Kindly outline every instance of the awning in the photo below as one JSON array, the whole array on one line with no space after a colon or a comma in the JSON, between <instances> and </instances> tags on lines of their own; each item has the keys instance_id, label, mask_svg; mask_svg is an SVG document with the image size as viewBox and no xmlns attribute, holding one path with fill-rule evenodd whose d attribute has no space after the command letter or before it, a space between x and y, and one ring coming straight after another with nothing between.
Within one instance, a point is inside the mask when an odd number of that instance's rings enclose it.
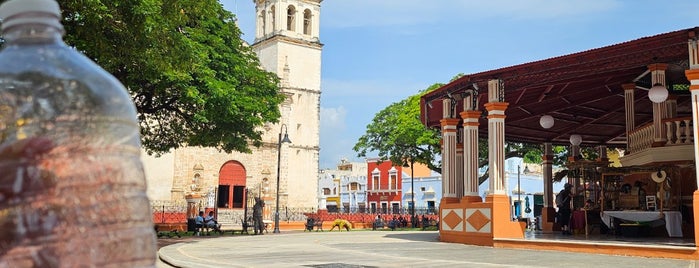
<instances>
[{"instance_id":1,"label":"awning","mask_svg":"<svg viewBox=\"0 0 699 268\"><path fill-rule=\"evenodd\" d=\"M666 77L670 94L677 97L677 117L691 116L691 105L687 81L684 72L688 68L688 40L699 33L699 27L695 27L638 39L623 43L539 61L466 75L434 91L424 95L421 99L421 119L426 126L438 128L442 117L442 100L451 96L457 101L454 117L463 109L463 100L458 98L462 92L478 88L478 110L485 112L483 105L488 102L488 80L499 79L504 83L504 102L510 103L506 111L505 129L506 141L537 143L550 142L561 145L570 145L569 138L572 133L582 135L583 144L594 145L603 144L612 146L626 144L626 121L623 84L635 84L635 121L637 127L652 121L652 104L647 95L647 89L652 86L648 66L657 63L667 63ZM549 129L542 128L538 121L542 115L554 116L554 125ZM483 115L480 120L479 136L487 138L487 119Z\"/></svg>"}]
</instances>

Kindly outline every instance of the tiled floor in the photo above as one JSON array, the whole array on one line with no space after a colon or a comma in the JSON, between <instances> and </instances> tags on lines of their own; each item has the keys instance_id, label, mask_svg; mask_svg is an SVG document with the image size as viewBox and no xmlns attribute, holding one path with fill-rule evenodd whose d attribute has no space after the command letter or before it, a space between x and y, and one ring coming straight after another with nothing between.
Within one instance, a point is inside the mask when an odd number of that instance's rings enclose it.
<instances>
[{"instance_id":1,"label":"tiled floor","mask_svg":"<svg viewBox=\"0 0 699 268\"><path fill-rule=\"evenodd\" d=\"M649 236L635 237L610 234L603 234L595 233L587 235L583 233L579 233L572 235L563 235L559 232L551 233L544 233L541 231L526 231L525 236L525 240L531 240L535 241L539 240L544 241L561 241L598 244L621 244L671 246L684 247L695 247L694 239L690 238L672 238L658 234L654 234Z\"/></svg>"}]
</instances>

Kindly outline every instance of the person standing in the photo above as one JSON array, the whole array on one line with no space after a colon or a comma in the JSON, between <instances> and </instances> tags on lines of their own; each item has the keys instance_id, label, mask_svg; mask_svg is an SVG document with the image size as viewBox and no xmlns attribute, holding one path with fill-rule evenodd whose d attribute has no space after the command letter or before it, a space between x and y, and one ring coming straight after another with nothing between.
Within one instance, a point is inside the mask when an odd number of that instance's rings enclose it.
<instances>
[{"instance_id":1,"label":"person standing","mask_svg":"<svg viewBox=\"0 0 699 268\"><path fill-rule=\"evenodd\" d=\"M255 199L255 203L253 207L253 218L254 234L258 234L262 235L264 233L262 233L264 229L264 224L262 218L263 211L264 205L264 201L260 199L262 198L256 197Z\"/></svg>"},{"instance_id":2,"label":"person standing","mask_svg":"<svg viewBox=\"0 0 699 268\"><path fill-rule=\"evenodd\" d=\"M558 222L561 227L562 235L572 235L570 228L570 220L572 212L571 205L572 198L573 196L572 191L573 185L569 183L564 184L564 189L559 192L556 198L556 204L558 207Z\"/></svg>"}]
</instances>

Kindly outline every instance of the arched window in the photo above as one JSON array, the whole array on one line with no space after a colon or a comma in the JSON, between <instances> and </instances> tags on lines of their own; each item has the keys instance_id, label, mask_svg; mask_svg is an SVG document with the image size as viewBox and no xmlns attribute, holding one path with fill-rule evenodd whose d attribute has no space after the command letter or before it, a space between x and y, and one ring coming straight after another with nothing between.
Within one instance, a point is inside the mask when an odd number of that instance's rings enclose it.
<instances>
[{"instance_id":1,"label":"arched window","mask_svg":"<svg viewBox=\"0 0 699 268\"><path fill-rule=\"evenodd\" d=\"M312 14L310 10L308 9L307 9L304 11L303 34L307 35L311 35L311 31L312 23L311 25L312 19Z\"/></svg>"},{"instance_id":2,"label":"arched window","mask_svg":"<svg viewBox=\"0 0 699 268\"><path fill-rule=\"evenodd\" d=\"M295 18L296 10L294 6L293 5L289 5L287 9L287 30L291 31L295 31Z\"/></svg>"}]
</instances>

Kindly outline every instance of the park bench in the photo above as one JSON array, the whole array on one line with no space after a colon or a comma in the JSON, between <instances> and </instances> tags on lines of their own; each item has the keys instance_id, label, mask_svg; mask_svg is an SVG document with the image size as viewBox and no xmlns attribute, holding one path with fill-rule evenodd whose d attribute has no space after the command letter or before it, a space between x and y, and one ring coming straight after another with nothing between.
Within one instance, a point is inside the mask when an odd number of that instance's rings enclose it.
<instances>
[{"instance_id":1,"label":"park bench","mask_svg":"<svg viewBox=\"0 0 699 268\"><path fill-rule=\"evenodd\" d=\"M321 220L307 220L304 231L311 231L314 229L317 231L324 231L323 228L323 221Z\"/></svg>"},{"instance_id":2,"label":"park bench","mask_svg":"<svg viewBox=\"0 0 699 268\"><path fill-rule=\"evenodd\" d=\"M227 221L225 222L220 222L221 225L220 230L221 230L221 234L226 234L224 233L229 232L232 234L238 233L241 234L245 233L246 234L250 234L248 233L248 229L251 225L253 225L248 222L241 219L240 222Z\"/></svg>"},{"instance_id":3,"label":"park bench","mask_svg":"<svg viewBox=\"0 0 699 268\"><path fill-rule=\"evenodd\" d=\"M374 221L372 225L372 230L382 229L386 226L385 225L383 221L384 220L378 219Z\"/></svg>"},{"instance_id":4,"label":"park bench","mask_svg":"<svg viewBox=\"0 0 699 268\"><path fill-rule=\"evenodd\" d=\"M432 226L437 227L438 230L439 228L439 221L435 220L431 219L433 220L423 220L422 223L422 230L426 230L425 229Z\"/></svg>"},{"instance_id":5,"label":"park bench","mask_svg":"<svg viewBox=\"0 0 699 268\"><path fill-rule=\"evenodd\" d=\"M401 227L401 223L400 221L396 219L393 219L388 221L387 226L391 231L395 231L396 228Z\"/></svg>"}]
</instances>

